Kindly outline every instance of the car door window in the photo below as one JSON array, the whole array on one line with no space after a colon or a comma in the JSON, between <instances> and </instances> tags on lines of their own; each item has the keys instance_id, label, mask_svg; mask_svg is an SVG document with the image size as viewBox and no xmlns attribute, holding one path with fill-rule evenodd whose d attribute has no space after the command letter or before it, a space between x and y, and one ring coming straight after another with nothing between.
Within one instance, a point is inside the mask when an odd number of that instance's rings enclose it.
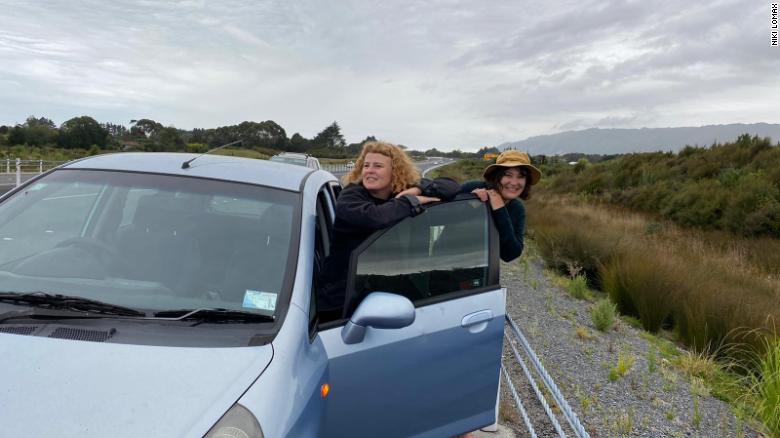
<instances>
[{"instance_id":1,"label":"car door window","mask_svg":"<svg viewBox=\"0 0 780 438\"><path fill-rule=\"evenodd\" d=\"M486 287L498 284L498 263L490 250L491 242L495 238L485 204L475 199L466 199L438 205L427 209L424 214L405 220L391 228L377 233L353 253L351 274L349 279L346 315L350 314L361 300L370 293L376 291L390 292L406 296L417 306L446 299L452 294L459 296L475 292Z\"/></svg>"}]
</instances>

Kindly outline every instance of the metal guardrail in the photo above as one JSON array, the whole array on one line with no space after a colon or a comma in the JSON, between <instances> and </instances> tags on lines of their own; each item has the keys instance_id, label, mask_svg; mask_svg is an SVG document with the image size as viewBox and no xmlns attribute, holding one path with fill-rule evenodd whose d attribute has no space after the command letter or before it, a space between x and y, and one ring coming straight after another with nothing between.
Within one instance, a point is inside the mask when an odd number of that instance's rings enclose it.
<instances>
[{"instance_id":1,"label":"metal guardrail","mask_svg":"<svg viewBox=\"0 0 780 438\"><path fill-rule=\"evenodd\" d=\"M559 421L550 407L546 398L540 390L532 373L518 351L515 344L519 344L537 375L542 381L550 393L554 403L558 406L565 419L578 438L589 438L589 434L585 430L577 416L564 397L552 378L546 370L517 325L507 314L506 317L509 335L507 339L517 363L522 369L536 396L559 436L566 437ZM522 417L527 429L532 437L536 437L536 433L519 396L503 363L501 370L515 401L516 406Z\"/></svg>"},{"instance_id":2,"label":"metal guardrail","mask_svg":"<svg viewBox=\"0 0 780 438\"><path fill-rule=\"evenodd\" d=\"M7 177L11 175L15 175L15 180L12 182L8 180L2 181L7 184L15 184L15 186L19 186L21 184L23 175L33 175L42 173L50 169L59 166L67 161L35 160L22 160L18 158L14 159L8 158L4 160L0 160L0 175L4 175Z\"/></svg>"},{"instance_id":3,"label":"metal guardrail","mask_svg":"<svg viewBox=\"0 0 780 438\"><path fill-rule=\"evenodd\" d=\"M341 173L345 173L350 171L354 168L354 164L351 166L345 163L346 164L325 164L321 165L322 170L325 170L332 173L338 172Z\"/></svg>"}]
</instances>

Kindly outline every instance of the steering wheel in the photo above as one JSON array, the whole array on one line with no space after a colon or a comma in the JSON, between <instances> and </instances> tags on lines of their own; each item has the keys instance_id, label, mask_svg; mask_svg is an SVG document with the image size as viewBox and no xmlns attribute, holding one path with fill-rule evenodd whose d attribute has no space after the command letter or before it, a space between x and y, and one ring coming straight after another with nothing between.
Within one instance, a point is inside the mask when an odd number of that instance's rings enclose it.
<instances>
[{"instance_id":1,"label":"steering wheel","mask_svg":"<svg viewBox=\"0 0 780 438\"><path fill-rule=\"evenodd\" d=\"M55 248L62 248L70 246L73 246L84 250L101 262L106 263L105 258L114 258L117 254L116 250L98 239L79 236L67 239L55 245Z\"/></svg>"}]
</instances>

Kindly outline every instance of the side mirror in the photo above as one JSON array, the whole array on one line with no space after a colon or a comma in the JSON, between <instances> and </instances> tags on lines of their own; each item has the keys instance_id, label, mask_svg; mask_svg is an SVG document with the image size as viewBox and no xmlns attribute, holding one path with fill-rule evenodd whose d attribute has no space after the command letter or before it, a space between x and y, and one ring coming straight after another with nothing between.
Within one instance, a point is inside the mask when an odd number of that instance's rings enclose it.
<instances>
[{"instance_id":1,"label":"side mirror","mask_svg":"<svg viewBox=\"0 0 780 438\"><path fill-rule=\"evenodd\" d=\"M345 344L354 344L363 341L367 327L387 329L401 328L411 325L415 319L415 310L411 301L404 296L383 292L372 292L359 305L350 319L342 330L341 337Z\"/></svg>"}]
</instances>

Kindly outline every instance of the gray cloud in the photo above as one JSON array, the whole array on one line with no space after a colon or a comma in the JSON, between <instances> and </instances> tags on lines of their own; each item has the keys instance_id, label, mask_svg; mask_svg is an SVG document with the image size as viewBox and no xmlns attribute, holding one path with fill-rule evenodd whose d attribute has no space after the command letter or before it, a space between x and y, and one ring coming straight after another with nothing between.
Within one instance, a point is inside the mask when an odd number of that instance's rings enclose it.
<instances>
[{"instance_id":1,"label":"gray cloud","mask_svg":"<svg viewBox=\"0 0 780 438\"><path fill-rule=\"evenodd\" d=\"M6 15L0 37L0 123L16 124L32 113L61 121L86 113L100 120L127 124L130 119L147 117L182 128L211 127L248 120L275 120L289 131L311 136L336 119L351 142L371 134L414 147L474 148L562 130L601 127L681 126L736 122L779 122L770 110L780 98L780 86L770 73L780 70L780 51L769 47L765 5L726 0L702 3L623 1L499 2L485 3L462 0L371 2L354 0L324 3L314 0L266 1L79 1L71 3L0 0Z\"/></svg>"}]
</instances>

